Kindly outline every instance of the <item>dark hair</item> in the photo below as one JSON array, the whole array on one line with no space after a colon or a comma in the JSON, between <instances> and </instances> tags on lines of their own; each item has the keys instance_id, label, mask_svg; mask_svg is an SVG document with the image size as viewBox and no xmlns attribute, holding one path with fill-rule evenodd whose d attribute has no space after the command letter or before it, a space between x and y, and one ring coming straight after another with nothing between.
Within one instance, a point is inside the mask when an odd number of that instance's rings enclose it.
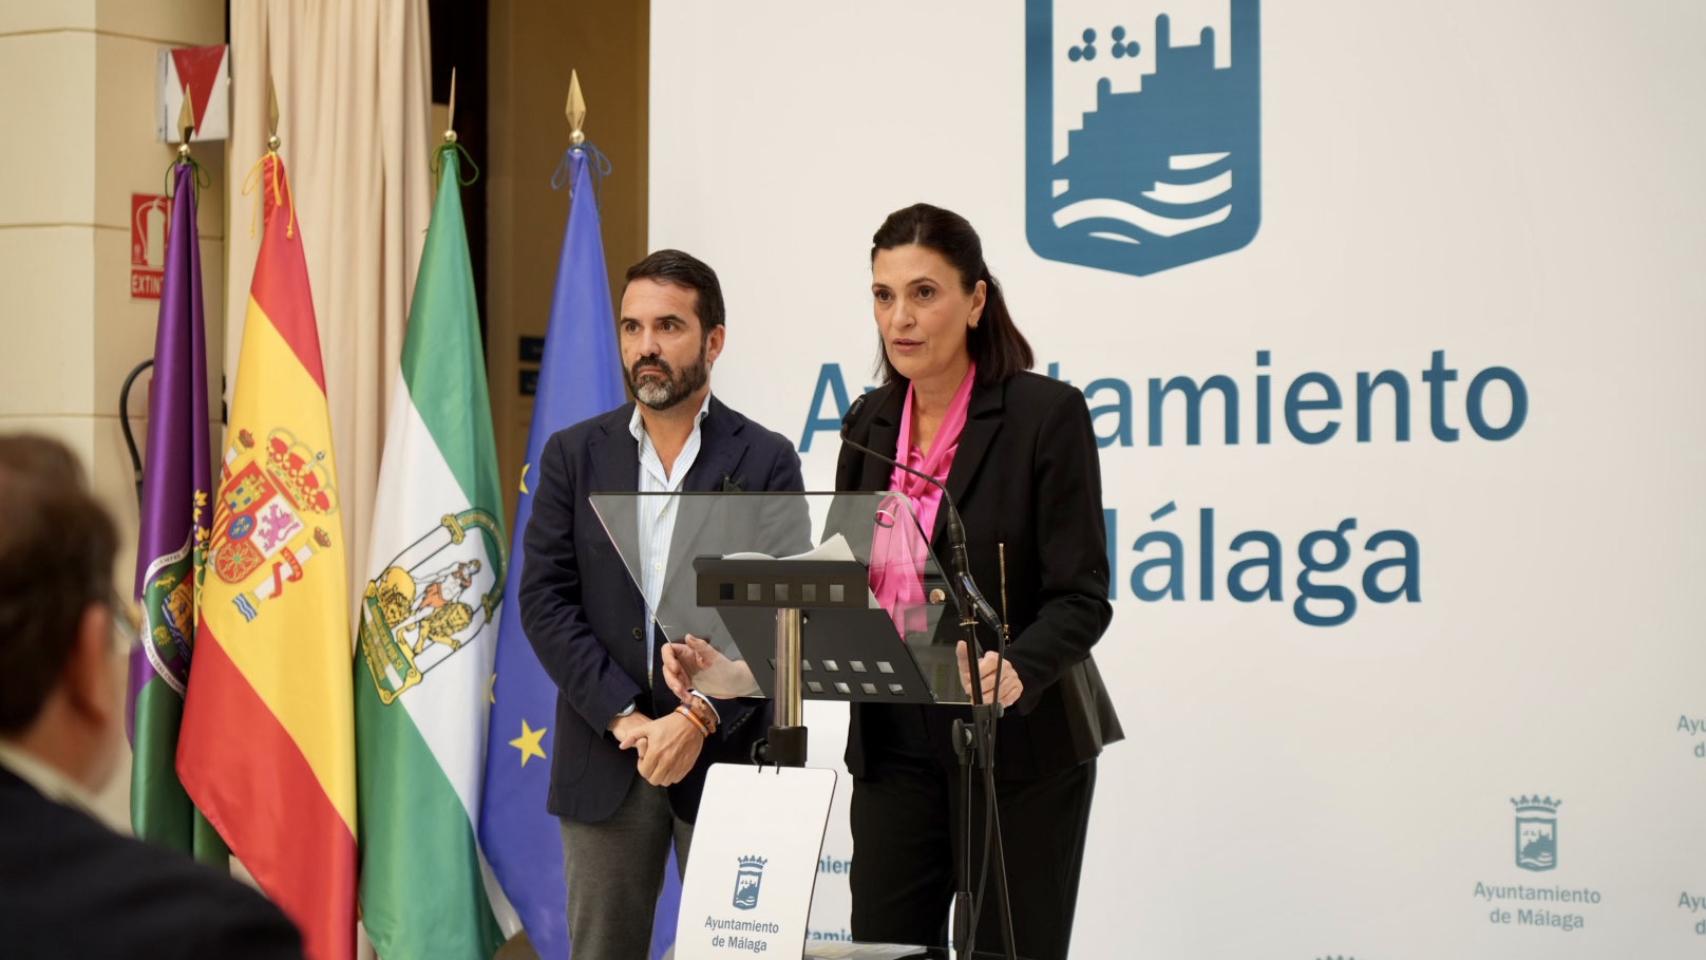
<instances>
[{"instance_id":1,"label":"dark hair","mask_svg":"<svg viewBox=\"0 0 1706 960\"><path fill-rule=\"evenodd\" d=\"M890 214L873 236L872 263L880 251L916 243L941 255L959 272L963 291L970 294L980 279L986 284L986 301L978 325L967 332L967 348L976 367L979 384L995 384L1035 365L1033 350L1012 319L1000 286L984 261L981 241L968 220L951 211L920 202ZM879 339L879 353L885 383L903 378L889 361Z\"/></svg>"},{"instance_id":2,"label":"dark hair","mask_svg":"<svg viewBox=\"0 0 1706 960\"><path fill-rule=\"evenodd\" d=\"M38 435L0 435L0 499L7 519L0 526L0 733L18 733L30 727L57 684L74 647L81 618L89 605L113 603L113 567L117 537L113 521L87 490L76 458L62 443Z\"/></svg>"},{"instance_id":3,"label":"dark hair","mask_svg":"<svg viewBox=\"0 0 1706 960\"><path fill-rule=\"evenodd\" d=\"M696 292L695 310L701 324L702 337L707 336L711 330L725 324L725 309L719 281L714 270L702 261L680 250L662 249L652 253L626 270L624 291L634 280L645 279L684 287Z\"/></svg>"}]
</instances>

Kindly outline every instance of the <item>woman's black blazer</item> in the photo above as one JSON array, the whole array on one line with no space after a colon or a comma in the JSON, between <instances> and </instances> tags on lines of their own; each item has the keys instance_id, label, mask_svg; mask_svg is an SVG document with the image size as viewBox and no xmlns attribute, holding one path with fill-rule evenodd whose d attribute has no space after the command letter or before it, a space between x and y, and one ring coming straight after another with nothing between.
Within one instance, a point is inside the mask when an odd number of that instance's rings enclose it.
<instances>
[{"instance_id":1,"label":"woman's black blazer","mask_svg":"<svg viewBox=\"0 0 1706 960\"><path fill-rule=\"evenodd\" d=\"M993 606L1001 609L998 544L1005 544L1008 607L1012 636L1008 657L1024 683L1024 696L1004 715L997 733L997 772L1003 779L1030 779L1054 773L1090 759L1123 734L1090 651L1109 625L1112 614L1098 452L1084 395L1075 387L1024 371L1000 383L974 386L963 432L946 484L964 520L972 576ZM883 454L895 452L907 382L899 379L863 397L845 420L846 437ZM887 490L892 466L844 445L837 466L837 491ZM872 710L909 708L852 706L846 762L854 776L865 776ZM946 763L954 763L948 732L954 717L969 715L964 710L925 707L933 752ZM933 544L944 563L946 506L939 510ZM995 638L984 633L981 642L991 647Z\"/></svg>"}]
</instances>

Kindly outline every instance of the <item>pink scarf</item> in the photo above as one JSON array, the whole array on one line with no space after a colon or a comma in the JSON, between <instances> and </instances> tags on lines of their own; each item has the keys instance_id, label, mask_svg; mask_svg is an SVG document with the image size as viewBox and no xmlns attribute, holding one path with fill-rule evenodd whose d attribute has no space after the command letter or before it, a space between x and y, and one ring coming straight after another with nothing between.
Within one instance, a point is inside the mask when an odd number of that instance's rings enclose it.
<instances>
[{"instance_id":1,"label":"pink scarf","mask_svg":"<svg viewBox=\"0 0 1706 960\"><path fill-rule=\"evenodd\" d=\"M890 498L880 508L873 536L870 569L871 586L878 603L890 613L901 635L925 629L923 578L942 497L942 490L921 478L897 468L891 471L889 488L910 500L918 525L895 521L908 513ZM909 385L903 407L895 459L945 483L952 467L966 421L976 374L975 363L970 366L954 396L928 454L919 450L913 439L914 388Z\"/></svg>"}]
</instances>

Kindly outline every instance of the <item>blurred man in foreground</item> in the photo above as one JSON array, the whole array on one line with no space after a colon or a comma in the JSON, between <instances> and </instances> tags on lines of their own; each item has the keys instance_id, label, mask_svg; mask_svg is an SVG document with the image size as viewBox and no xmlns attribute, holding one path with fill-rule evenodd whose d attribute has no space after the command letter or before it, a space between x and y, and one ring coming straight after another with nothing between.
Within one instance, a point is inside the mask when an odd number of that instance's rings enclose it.
<instances>
[{"instance_id":1,"label":"blurred man in foreground","mask_svg":"<svg viewBox=\"0 0 1706 960\"><path fill-rule=\"evenodd\" d=\"M26 958L301 958L299 934L282 913L255 890L187 858L114 833L88 814L88 795L108 780L118 758L123 701L120 645L114 640L115 595L112 578L117 536L112 520L88 492L73 454L57 441L29 435L0 435L0 956Z\"/></svg>"}]
</instances>

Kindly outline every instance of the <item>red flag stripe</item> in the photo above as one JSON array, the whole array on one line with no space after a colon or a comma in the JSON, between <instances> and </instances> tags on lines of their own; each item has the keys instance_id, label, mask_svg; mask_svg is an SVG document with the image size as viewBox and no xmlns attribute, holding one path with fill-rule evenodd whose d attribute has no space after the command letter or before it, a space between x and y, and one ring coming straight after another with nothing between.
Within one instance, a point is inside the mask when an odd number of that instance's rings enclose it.
<instances>
[{"instance_id":1,"label":"red flag stripe","mask_svg":"<svg viewBox=\"0 0 1706 960\"><path fill-rule=\"evenodd\" d=\"M251 295L324 394L325 381L321 351L299 226L294 224L294 204L283 162L276 154L270 154L263 159L262 179L259 188L264 193L266 235L262 242L251 286Z\"/></svg>"},{"instance_id":2,"label":"red flag stripe","mask_svg":"<svg viewBox=\"0 0 1706 960\"><path fill-rule=\"evenodd\" d=\"M179 741L178 773L189 794L266 892L302 930L311 960L350 960L354 957L356 845L352 832L326 794L302 752L202 622L195 654L195 679L186 696L186 714L195 714L201 722L184 724Z\"/></svg>"}]
</instances>

